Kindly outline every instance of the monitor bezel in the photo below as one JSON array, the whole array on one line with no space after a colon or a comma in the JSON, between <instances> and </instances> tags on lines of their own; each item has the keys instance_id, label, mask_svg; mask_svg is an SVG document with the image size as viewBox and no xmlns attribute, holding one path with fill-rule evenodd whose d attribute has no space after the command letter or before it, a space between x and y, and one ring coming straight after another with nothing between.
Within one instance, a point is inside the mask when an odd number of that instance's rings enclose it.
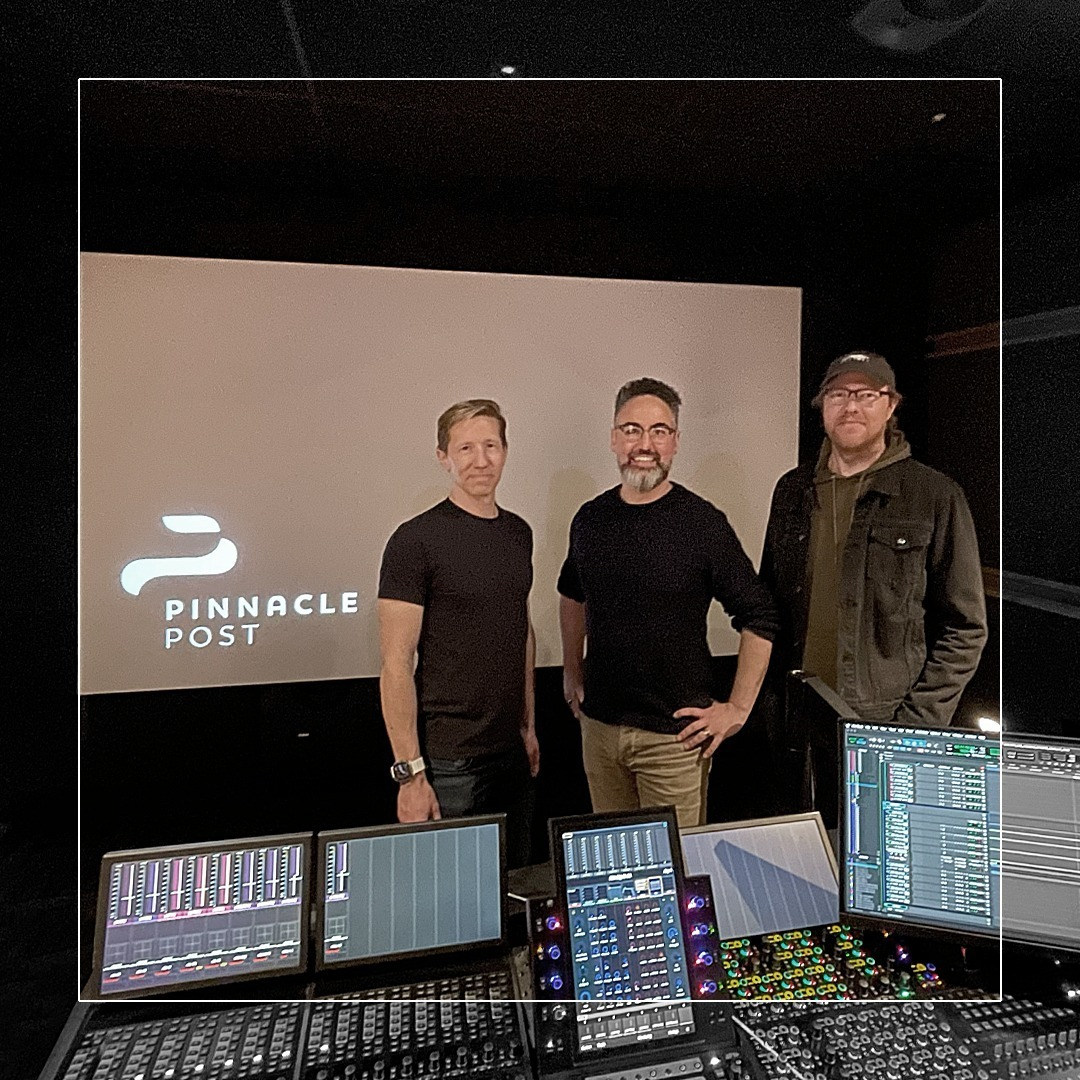
<instances>
[{"instance_id":1,"label":"monitor bezel","mask_svg":"<svg viewBox=\"0 0 1080 1080\"><path fill-rule=\"evenodd\" d=\"M839 884L839 909L841 920L855 928L871 929L894 934L906 932L917 936L932 935L953 942L998 943L999 949L1002 940L1001 923L1001 891L999 882L998 901L998 927L985 928L944 925L929 919L904 916L892 918L885 915L850 909L847 902L846 873L846 855L848 836L848 825L845 774L846 729L848 725L876 727L887 730L917 734L974 738L1000 745L1001 735L973 728L921 726L910 722L844 717L837 717L837 745L839 749L837 763L838 831L838 858L841 877Z\"/></svg>"},{"instance_id":2,"label":"monitor bezel","mask_svg":"<svg viewBox=\"0 0 1080 1080\"><path fill-rule=\"evenodd\" d=\"M1054 952L1066 952L1072 954L1080 954L1080 940L1075 938L1066 940L1056 939L1051 941L1034 933L1030 934L1008 927L1005 921L1005 907L1003 902L1002 907L1002 937L1004 941ZM1006 730L1001 732L1001 740L1003 748L1007 742L1016 741L1033 745L1042 744L1063 745L1080 755L1080 737L1053 735L1027 731L1022 732ZM1004 755L1003 751L1002 758L1002 779L1004 783Z\"/></svg>"},{"instance_id":3,"label":"monitor bezel","mask_svg":"<svg viewBox=\"0 0 1080 1080\"><path fill-rule=\"evenodd\" d=\"M103 854L100 867L95 922L94 947L88 991L95 1001L118 1001L173 995L179 1000L187 990L204 991L241 983L306 977L309 969L311 936L310 931L314 837L312 831L113 851ZM297 966L263 971L238 972L225 976L219 974L162 985L152 984L132 990L104 991L101 986L105 970L104 959L105 937L111 869L118 863L203 854L218 854L255 848L288 846L299 843L304 871L304 883L301 891L299 921L300 951ZM209 1000L201 993L197 1000Z\"/></svg>"},{"instance_id":4,"label":"monitor bezel","mask_svg":"<svg viewBox=\"0 0 1080 1080\"><path fill-rule=\"evenodd\" d=\"M369 968L379 965L482 950L505 948L508 938L508 918L509 914L506 815L501 813L441 819L412 823L399 823L322 831L316 834L315 853L316 863L313 882L314 924L313 951L315 972L327 974L357 968ZM433 831L442 831L492 824L498 825L499 841L499 880L500 936L461 944L411 951L329 961L325 960L325 873L327 844L356 839L367 839Z\"/></svg>"},{"instance_id":5,"label":"monitor bezel","mask_svg":"<svg viewBox=\"0 0 1080 1080\"><path fill-rule=\"evenodd\" d=\"M564 860L562 854L561 833L600 829L615 825L638 825L662 821L668 825L678 905L681 912L685 903L685 867L675 806L668 805L637 810L606 812L549 819L549 840L557 903L565 912L567 891ZM629 1047L624 1046L581 1052L576 995L568 999L572 1004L572 1055L576 1064L589 1066L626 1053ZM653 1051L665 1047L676 1048L700 1041L704 1036L701 1014L694 1010L694 1031L648 1044ZM664 1004L678 999L646 999L635 1005ZM684 939L683 946L689 964L689 945ZM691 995L685 1003L693 1006L696 1000Z\"/></svg>"}]
</instances>

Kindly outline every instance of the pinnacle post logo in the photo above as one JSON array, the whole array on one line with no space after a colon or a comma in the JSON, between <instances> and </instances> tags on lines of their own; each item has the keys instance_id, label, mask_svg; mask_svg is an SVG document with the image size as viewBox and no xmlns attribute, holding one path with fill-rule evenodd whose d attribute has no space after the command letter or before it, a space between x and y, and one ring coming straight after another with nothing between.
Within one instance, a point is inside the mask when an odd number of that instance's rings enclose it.
<instances>
[{"instance_id":1,"label":"pinnacle post logo","mask_svg":"<svg viewBox=\"0 0 1080 1080\"><path fill-rule=\"evenodd\" d=\"M248 646L255 645L260 622L231 622L225 620L263 617L275 621L281 618L357 613L358 591L344 591L332 596L325 592L300 592L289 596L276 592L263 600L259 593L244 596L170 597L164 601L164 647L166 651L187 646L200 650L215 642L221 647L230 647L239 641ZM237 544L222 536L210 552L196 556L157 556L137 558L123 566L119 583L127 594L136 598L150 581L167 578L212 577L226 574L236 566L239 554ZM201 514L163 515L161 519L166 529L174 533L201 534L220 533L221 527L213 517Z\"/></svg>"}]
</instances>

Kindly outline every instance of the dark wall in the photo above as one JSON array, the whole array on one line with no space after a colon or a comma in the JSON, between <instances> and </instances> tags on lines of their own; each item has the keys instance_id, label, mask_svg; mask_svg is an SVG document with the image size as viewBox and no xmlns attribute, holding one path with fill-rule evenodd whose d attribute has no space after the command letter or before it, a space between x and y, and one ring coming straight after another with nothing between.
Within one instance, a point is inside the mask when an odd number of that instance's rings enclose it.
<instances>
[{"instance_id":1,"label":"dark wall","mask_svg":"<svg viewBox=\"0 0 1080 1080\"><path fill-rule=\"evenodd\" d=\"M893 360L905 396L903 425L918 455L931 443L925 340L931 329L939 254L962 221L990 213L993 191L969 208L893 187L852 167L850 183L808 186L780 201L751 190L663 190L626 181L613 184L472 180L448 185L399 174L333 177L312 161L286 175L258 169L185 169L183 160L101 161L83 158L83 250L573 275L800 286L803 292L802 385L806 402L831 357L851 347L877 347ZM81 707L83 924L89 925L97 861L112 848L362 824L392 819L395 799L375 680L86 697ZM544 763L538 793L536 857L544 856L543 823L549 815L588 810L578 731L562 702L560 670L537 672L537 723ZM711 821L767 814L757 767L764 736L751 726L721 749L714 766L708 806ZM800 422L800 457L815 455L821 438L817 416L804 404ZM717 658L717 696L731 677L731 658ZM993 307L980 290L964 311Z\"/></svg>"},{"instance_id":2,"label":"dark wall","mask_svg":"<svg viewBox=\"0 0 1080 1080\"><path fill-rule=\"evenodd\" d=\"M1073 390L1080 367L1080 336L1005 345L1002 367L1002 430L1005 452L1001 490L1007 510L1002 529L1002 567L1006 571L1080 588L1080 543L1076 537L1080 514L1080 485L1078 481L1080 426ZM1012 729L1080 736L1080 664L1080 617L1036 609L1013 602L1004 603L1003 715ZM1080 233L1080 183L1038 193L1006 212L1003 254L1006 321L1080 305L1080 276L1076 271L1076 238Z\"/></svg>"}]
</instances>

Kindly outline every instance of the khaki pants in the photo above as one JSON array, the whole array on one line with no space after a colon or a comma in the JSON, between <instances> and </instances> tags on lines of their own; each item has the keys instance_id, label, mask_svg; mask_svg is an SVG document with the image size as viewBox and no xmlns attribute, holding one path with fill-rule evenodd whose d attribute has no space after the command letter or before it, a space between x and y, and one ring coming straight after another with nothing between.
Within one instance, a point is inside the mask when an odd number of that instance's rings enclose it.
<instances>
[{"instance_id":1,"label":"khaki pants","mask_svg":"<svg viewBox=\"0 0 1080 1080\"><path fill-rule=\"evenodd\" d=\"M703 759L698 750L686 751L674 735L656 733L628 726L602 723L582 714L581 727L583 758L594 812L627 810L664 805L675 805L679 828L704 825L707 787L711 759Z\"/></svg>"}]
</instances>

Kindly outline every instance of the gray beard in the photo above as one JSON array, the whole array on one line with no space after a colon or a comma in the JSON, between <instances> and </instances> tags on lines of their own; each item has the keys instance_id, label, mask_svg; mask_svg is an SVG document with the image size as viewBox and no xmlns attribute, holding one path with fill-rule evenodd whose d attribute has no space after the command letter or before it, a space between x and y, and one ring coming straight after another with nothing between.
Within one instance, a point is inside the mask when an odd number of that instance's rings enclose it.
<instances>
[{"instance_id":1,"label":"gray beard","mask_svg":"<svg viewBox=\"0 0 1080 1080\"><path fill-rule=\"evenodd\" d=\"M620 468L620 472L623 483L630 488L640 494L645 494L655 489L667 479L670 469L670 464L666 465L659 463L648 469L637 468L628 463Z\"/></svg>"}]
</instances>

